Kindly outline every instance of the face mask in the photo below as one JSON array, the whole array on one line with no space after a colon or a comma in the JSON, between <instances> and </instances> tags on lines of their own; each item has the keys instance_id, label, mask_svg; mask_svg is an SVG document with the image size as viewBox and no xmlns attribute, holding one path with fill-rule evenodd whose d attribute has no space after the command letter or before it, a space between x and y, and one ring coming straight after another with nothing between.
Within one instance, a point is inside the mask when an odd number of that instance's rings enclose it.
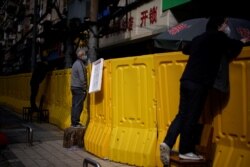
<instances>
[{"instance_id":1,"label":"face mask","mask_svg":"<svg viewBox=\"0 0 250 167\"><path fill-rule=\"evenodd\" d=\"M84 61L88 61L86 60L88 59L86 55L82 57L83 62Z\"/></svg>"},{"instance_id":2,"label":"face mask","mask_svg":"<svg viewBox=\"0 0 250 167\"><path fill-rule=\"evenodd\" d=\"M230 36L231 32L230 28L228 27L230 26L226 26L223 31L227 36Z\"/></svg>"}]
</instances>

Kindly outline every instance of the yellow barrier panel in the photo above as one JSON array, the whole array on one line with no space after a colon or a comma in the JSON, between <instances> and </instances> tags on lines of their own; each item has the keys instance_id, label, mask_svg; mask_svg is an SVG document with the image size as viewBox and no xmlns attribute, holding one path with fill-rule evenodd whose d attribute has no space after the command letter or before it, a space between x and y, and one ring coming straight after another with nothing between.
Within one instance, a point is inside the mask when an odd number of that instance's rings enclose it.
<instances>
[{"instance_id":1,"label":"yellow barrier panel","mask_svg":"<svg viewBox=\"0 0 250 167\"><path fill-rule=\"evenodd\" d=\"M154 65L156 73L156 87L158 88L156 92L157 94L157 110L158 136L156 154L156 162L157 166L162 166L160 159L159 145L164 139L166 132L175 116L178 111L179 99L179 89L180 83L179 81L186 64L188 57L184 55L179 52L172 52L168 53L158 54L154 56ZM178 149L178 138L177 143L174 147L174 149Z\"/></svg>"},{"instance_id":2,"label":"yellow barrier panel","mask_svg":"<svg viewBox=\"0 0 250 167\"><path fill-rule=\"evenodd\" d=\"M16 109L17 112L21 112L22 107L25 106L29 105L29 94L30 90L28 89L27 91L27 87L30 88L29 87L29 80L28 82L28 86L27 86L26 85L26 78L30 78L30 75L28 74L18 74L20 75L15 75L11 76L1 77L1 97L0 95L1 102L8 104L11 104L14 109Z\"/></svg>"},{"instance_id":3,"label":"yellow barrier panel","mask_svg":"<svg viewBox=\"0 0 250 167\"><path fill-rule=\"evenodd\" d=\"M70 84L69 79L70 71L68 70L58 70L52 72L51 77L46 78L50 80L50 82L48 82L53 84L51 85L49 84L46 89L46 92L49 92L49 95L47 99L48 99L49 103L48 105L50 114L50 122L51 122L58 125L59 127L64 129L65 128L69 126L70 126L71 105L71 103L67 101L70 99L71 100Z\"/></svg>"},{"instance_id":4,"label":"yellow barrier panel","mask_svg":"<svg viewBox=\"0 0 250 167\"><path fill-rule=\"evenodd\" d=\"M6 81L7 83L7 77L3 76L4 77L0 77L0 99L1 103L6 103L5 100L6 100L7 92Z\"/></svg>"},{"instance_id":5,"label":"yellow barrier panel","mask_svg":"<svg viewBox=\"0 0 250 167\"><path fill-rule=\"evenodd\" d=\"M155 85L155 75L153 67L153 56L142 56L140 57L134 57L115 59L111 60L111 64L112 68L111 72L112 76L111 80L112 82L112 94L111 98L112 116L112 126L110 150L110 159L118 162L127 163L138 166L155 166L155 153L157 136L156 125L156 108Z\"/></svg>"},{"instance_id":6,"label":"yellow barrier panel","mask_svg":"<svg viewBox=\"0 0 250 167\"><path fill-rule=\"evenodd\" d=\"M250 165L250 129L249 131L250 125L249 117L250 113L250 103L249 105L250 97L250 47L245 47L242 52L240 56L234 61L230 65L230 94L227 101L226 100L226 105L221 105L221 111L217 112L214 119L215 135L216 146L215 153L215 157L214 161L213 166L217 167L221 166L236 167L245 167ZM215 100L211 100L212 105L217 102Z\"/></svg>"},{"instance_id":7,"label":"yellow barrier panel","mask_svg":"<svg viewBox=\"0 0 250 167\"><path fill-rule=\"evenodd\" d=\"M14 103L16 108L20 108L21 106L20 90L21 89L19 89L21 85L22 87L20 80L20 75L19 75L15 77L14 76L12 80L14 80L12 87L13 92L12 93L13 105Z\"/></svg>"},{"instance_id":8,"label":"yellow barrier panel","mask_svg":"<svg viewBox=\"0 0 250 167\"><path fill-rule=\"evenodd\" d=\"M51 106L49 108L50 116L49 121L54 124L59 125L60 128L62 126L62 124L59 117L60 116L59 111L60 113L60 109L57 107L59 106L58 99L58 79L59 71L54 71L52 72L51 83L52 83L50 87L49 86L50 98Z\"/></svg>"},{"instance_id":9,"label":"yellow barrier panel","mask_svg":"<svg viewBox=\"0 0 250 167\"><path fill-rule=\"evenodd\" d=\"M71 80L71 69L65 69L64 88L65 89L64 92L63 97L64 95L64 103L65 107L71 109L72 102L71 104L72 97L70 88Z\"/></svg>"},{"instance_id":10,"label":"yellow barrier panel","mask_svg":"<svg viewBox=\"0 0 250 167\"><path fill-rule=\"evenodd\" d=\"M65 79L64 71L62 70L57 70L55 74L56 76L56 86L54 91L55 93L55 100L54 105L55 105L54 109L52 113L52 118L57 121L55 122L59 122L55 124L59 124L61 128L64 125L61 123L65 122L65 114L70 115L70 110L69 108L65 108L63 102L64 100L62 99L65 99L63 95L63 91L64 91L63 87L66 77ZM67 125L70 126L70 125L71 124Z\"/></svg>"},{"instance_id":11,"label":"yellow barrier panel","mask_svg":"<svg viewBox=\"0 0 250 167\"><path fill-rule=\"evenodd\" d=\"M44 84L47 82L48 84L45 89L47 93L46 98L46 105L48 109L49 107L50 117L50 122L57 125L61 128L64 129L70 126L71 122L71 112L72 96L70 88L71 76L71 69L64 69L66 70L61 70L53 71L52 73L48 74L47 81L45 79ZM82 124L86 126L88 116L87 112L88 108L87 104L87 100L85 100L84 105L83 111L80 119Z\"/></svg>"},{"instance_id":12,"label":"yellow barrier panel","mask_svg":"<svg viewBox=\"0 0 250 167\"><path fill-rule=\"evenodd\" d=\"M90 118L87 130L84 137L85 149L94 154L100 157L105 158L109 158L110 145L111 129L111 123L112 119L110 102L111 94L111 89L112 87L110 81L110 61L105 61L103 66L103 75L101 91L93 93L90 94Z\"/></svg>"}]
</instances>

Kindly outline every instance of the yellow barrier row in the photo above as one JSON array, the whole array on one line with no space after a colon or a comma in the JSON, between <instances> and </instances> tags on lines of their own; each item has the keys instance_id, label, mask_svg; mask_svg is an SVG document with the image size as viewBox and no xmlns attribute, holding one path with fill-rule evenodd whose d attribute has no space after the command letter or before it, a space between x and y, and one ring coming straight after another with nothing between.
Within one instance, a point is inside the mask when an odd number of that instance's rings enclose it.
<instances>
[{"instance_id":1,"label":"yellow barrier row","mask_svg":"<svg viewBox=\"0 0 250 167\"><path fill-rule=\"evenodd\" d=\"M177 52L113 59L104 61L102 87L101 91L95 93L91 93L85 102L83 113L80 120L86 125L89 117L89 124L84 139L86 150L100 157L109 159L115 161L138 166L162 166L159 157L159 145L165 136L166 131L175 115L178 110L179 98L179 80L187 61L187 57ZM203 116L203 121L213 124L214 128L214 135L213 139L215 143L213 163L214 167L226 166L233 167L238 166L245 167L250 165L250 120L249 122L250 114L250 47L245 47L242 52L239 58L230 64L230 96L225 95L217 92L211 92L206 108L208 114ZM46 92L46 98L45 107L50 109L50 122L55 124L62 128L69 126L70 122L71 101L70 84L70 75L71 69L51 72L42 85L39 94L39 98L42 93ZM30 74L21 74L16 76L0 77L0 101L16 107L20 109L24 106L29 104L29 84ZM177 150L178 142L175 147Z\"/></svg>"},{"instance_id":2,"label":"yellow barrier row","mask_svg":"<svg viewBox=\"0 0 250 167\"><path fill-rule=\"evenodd\" d=\"M40 99L43 93L45 95L44 108L50 109L49 110L50 115L49 119L50 123L56 124L63 129L66 127L70 126L71 101L70 82L71 73L71 69L67 69L61 70L50 72L45 79L41 84L39 90L36 101L38 107L39 105ZM0 94L1 92L0 98L1 102L5 103L12 106L19 112L21 112L23 106L31 106L29 101L30 97L30 86L29 82L32 74L28 73L24 74L9 76L0 77L0 89L1 87ZM86 125L87 117L87 100L86 100L84 109L84 113L81 117L82 123Z\"/></svg>"},{"instance_id":3,"label":"yellow barrier row","mask_svg":"<svg viewBox=\"0 0 250 167\"><path fill-rule=\"evenodd\" d=\"M91 96L99 97L91 100L91 113L95 116L90 118L91 126L87 130L87 134L85 138L86 149L94 154L104 158L108 158L114 161L125 163L138 166L162 166L159 157L159 145L162 141L168 128L178 109L179 97L179 80L187 61L187 57L178 52L167 53L144 56L115 59L110 60L105 67L106 72L103 79L105 87L102 91ZM249 85L249 70L250 48L246 47L242 52L239 58L230 65L230 76L231 86L230 95L227 107L223 109L224 97L220 94L211 94L209 103L206 107L208 111L209 116L205 116L203 121L214 124L215 128L214 140L215 144L214 153L213 166L220 166L227 161L227 166L245 166L250 164L249 157L249 135L248 131L249 124L247 120L249 113ZM226 131L221 131L218 129L222 124ZM219 119L219 124L215 121L223 115L227 115ZM227 113L228 108L235 113ZM229 148L232 154L227 154ZM101 116L100 113L107 113ZM221 156L222 152L226 154ZM178 144L174 147L177 149ZM111 116L111 124L109 121ZM238 85L241 85L240 90ZM235 108L238 108L237 113Z\"/></svg>"}]
</instances>

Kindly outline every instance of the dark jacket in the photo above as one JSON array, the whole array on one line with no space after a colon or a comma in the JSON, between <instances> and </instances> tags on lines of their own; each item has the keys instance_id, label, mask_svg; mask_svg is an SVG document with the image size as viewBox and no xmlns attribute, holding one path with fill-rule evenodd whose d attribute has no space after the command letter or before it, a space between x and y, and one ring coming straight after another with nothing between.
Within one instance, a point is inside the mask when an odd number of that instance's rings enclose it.
<instances>
[{"instance_id":1,"label":"dark jacket","mask_svg":"<svg viewBox=\"0 0 250 167\"><path fill-rule=\"evenodd\" d=\"M242 41L231 39L225 35L227 34L220 31L214 31L210 32L208 31L196 37L189 43L183 48L183 53L190 55L186 66L181 78L181 81L188 80L208 87L212 87L218 72L221 62L223 56L227 56L228 59L232 59L236 57L241 52L243 45Z\"/></svg>"},{"instance_id":2,"label":"dark jacket","mask_svg":"<svg viewBox=\"0 0 250 167\"><path fill-rule=\"evenodd\" d=\"M30 81L30 85L39 85L44 79L48 71L48 65L46 63L42 62L38 62L36 65L36 66L32 74L32 76Z\"/></svg>"}]
</instances>

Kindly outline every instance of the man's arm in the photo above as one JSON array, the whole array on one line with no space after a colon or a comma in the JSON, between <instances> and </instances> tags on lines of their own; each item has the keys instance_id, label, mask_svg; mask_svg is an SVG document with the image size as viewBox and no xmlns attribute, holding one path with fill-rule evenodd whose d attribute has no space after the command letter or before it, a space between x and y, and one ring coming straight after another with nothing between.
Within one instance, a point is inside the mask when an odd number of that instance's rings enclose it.
<instances>
[{"instance_id":1,"label":"man's arm","mask_svg":"<svg viewBox=\"0 0 250 167\"><path fill-rule=\"evenodd\" d=\"M243 38L241 42L241 40L230 39L229 43L228 52L227 50L228 57L230 61L237 57L240 53L243 47L246 40L244 39L243 41Z\"/></svg>"},{"instance_id":2,"label":"man's arm","mask_svg":"<svg viewBox=\"0 0 250 167\"><path fill-rule=\"evenodd\" d=\"M190 55L191 51L191 43L193 42L189 42L184 44L183 43L182 49L182 53L188 55Z\"/></svg>"},{"instance_id":3,"label":"man's arm","mask_svg":"<svg viewBox=\"0 0 250 167\"><path fill-rule=\"evenodd\" d=\"M78 64L77 68L79 76L79 81L80 79L81 83L84 83L84 68L83 70L84 67L85 66L80 63L82 62L78 62Z\"/></svg>"}]
</instances>

